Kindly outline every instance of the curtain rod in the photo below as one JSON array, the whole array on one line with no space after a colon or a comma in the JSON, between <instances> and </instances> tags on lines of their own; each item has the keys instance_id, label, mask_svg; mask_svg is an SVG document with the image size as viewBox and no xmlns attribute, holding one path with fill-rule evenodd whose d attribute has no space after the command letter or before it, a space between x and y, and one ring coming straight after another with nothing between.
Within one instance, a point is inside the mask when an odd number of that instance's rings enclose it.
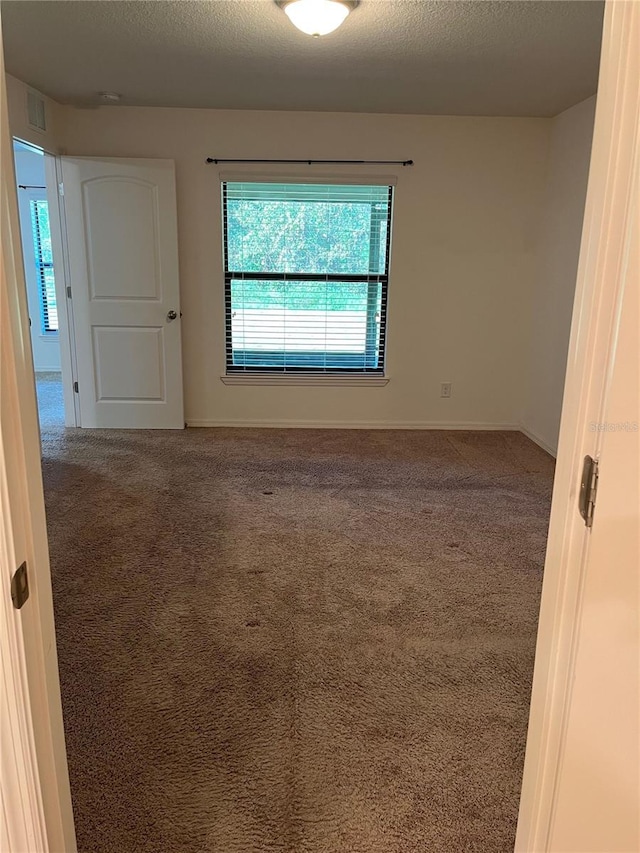
<instances>
[{"instance_id":1,"label":"curtain rod","mask_svg":"<svg viewBox=\"0 0 640 853\"><path fill-rule=\"evenodd\" d=\"M32 189L47 189L47 187L45 186L29 185L23 185L19 184L18 187L20 189L25 189L23 190Z\"/></svg>"},{"instance_id":2,"label":"curtain rod","mask_svg":"<svg viewBox=\"0 0 640 853\"><path fill-rule=\"evenodd\" d=\"M321 164L325 165L330 164L357 165L392 165L411 166L415 162L411 160L325 160L303 159L222 159L209 157L205 160L207 164L216 163L250 163L273 164Z\"/></svg>"}]
</instances>

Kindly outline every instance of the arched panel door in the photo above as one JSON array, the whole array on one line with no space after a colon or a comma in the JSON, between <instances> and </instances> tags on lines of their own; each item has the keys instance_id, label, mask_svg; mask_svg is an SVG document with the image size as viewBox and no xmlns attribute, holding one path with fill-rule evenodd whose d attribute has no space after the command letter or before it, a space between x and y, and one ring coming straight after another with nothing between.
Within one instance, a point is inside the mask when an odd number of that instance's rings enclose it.
<instances>
[{"instance_id":1,"label":"arched panel door","mask_svg":"<svg viewBox=\"0 0 640 853\"><path fill-rule=\"evenodd\" d=\"M81 426L104 428L184 428L174 161L82 158L62 157L63 192L73 316Z\"/></svg>"}]
</instances>

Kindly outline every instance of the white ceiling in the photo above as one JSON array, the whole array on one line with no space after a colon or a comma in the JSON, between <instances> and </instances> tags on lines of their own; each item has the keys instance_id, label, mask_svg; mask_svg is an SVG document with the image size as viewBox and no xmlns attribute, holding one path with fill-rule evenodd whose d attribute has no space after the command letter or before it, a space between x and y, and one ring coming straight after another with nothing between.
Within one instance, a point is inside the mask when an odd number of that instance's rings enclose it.
<instances>
[{"instance_id":1,"label":"white ceiling","mask_svg":"<svg viewBox=\"0 0 640 853\"><path fill-rule=\"evenodd\" d=\"M2 2L6 68L12 74L61 102L82 105L96 103L99 90L122 92L125 105L507 116L552 116L596 92L603 5L595 0L545 0L415 2L411 0L363 0L337 32L317 40L298 32L272 0L132 0L71 0Z\"/></svg>"}]
</instances>

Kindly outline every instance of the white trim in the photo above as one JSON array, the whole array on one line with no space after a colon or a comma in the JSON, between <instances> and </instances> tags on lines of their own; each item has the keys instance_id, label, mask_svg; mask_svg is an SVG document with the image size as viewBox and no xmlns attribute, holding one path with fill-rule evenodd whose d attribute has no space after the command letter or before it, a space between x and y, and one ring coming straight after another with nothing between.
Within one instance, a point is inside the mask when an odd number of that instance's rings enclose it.
<instances>
[{"instance_id":1,"label":"white trim","mask_svg":"<svg viewBox=\"0 0 640 853\"><path fill-rule=\"evenodd\" d=\"M11 300L21 284L24 316L28 316L26 309L26 288L23 274L13 152L9 132L2 45L0 40L0 385L3 394L0 412L0 785L0 849L6 850L48 851L47 828L43 795L43 774L36 747L33 700L30 690L29 656L25 649L25 640L36 617L37 591L19 612L14 609L10 593L11 575L26 560L31 587L31 555L29 551L29 494L24 482L25 476L17 360L19 348L16 344L16 336L22 341L22 354L31 360L28 326L17 328Z\"/></svg>"},{"instance_id":2,"label":"white trim","mask_svg":"<svg viewBox=\"0 0 640 853\"><path fill-rule=\"evenodd\" d=\"M305 373L276 374L262 373L233 373L220 376L220 380L226 385L233 386L255 386L259 385L274 386L314 386L347 387L381 387L387 385L389 381L387 377L376 375L323 374Z\"/></svg>"},{"instance_id":3,"label":"white trim","mask_svg":"<svg viewBox=\"0 0 640 853\"><path fill-rule=\"evenodd\" d=\"M41 146L13 135L14 149L15 151L15 143L17 143L18 147L39 155L43 154L45 149Z\"/></svg>"},{"instance_id":4,"label":"white trim","mask_svg":"<svg viewBox=\"0 0 640 853\"><path fill-rule=\"evenodd\" d=\"M0 838L0 850L15 850L44 851L48 850L40 774L38 766L28 688L22 617L13 607L9 592L9 578L19 559L11 527L19 525L15 518L20 495L16 495L15 483L8 480L9 457L15 453L15 445L20 439L15 419L11 423L2 423L0 434L0 532L0 560L2 584L0 590L0 728L1 745L0 752L0 816L2 820L2 834ZM3 409L15 416L15 391L3 386L3 394L11 398L7 404L3 399ZM2 351L4 366L13 368L9 352Z\"/></svg>"},{"instance_id":5,"label":"white trim","mask_svg":"<svg viewBox=\"0 0 640 853\"><path fill-rule=\"evenodd\" d=\"M520 431L520 425L512 423L454 422L401 421L336 421L302 420L237 419L233 420L213 419L187 419L187 426L195 428L284 428L315 429L356 429L405 430L480 431Z\"/></svg>"},{"instance_id":6,"label":"white trim","mask_svg":"<svg viewBox=\"0 0 640 853\"><path fill-rule=\"evenodd\" d=\"M33 734L48 847L13 847L33 851L44 849L74 853L76 846L65 745L55 638L53 607L44 503L34 375L30 340L24 271L22 263L15 176L11 154L2 51L0 42L0 129L2 208L0 219L2 262L0 268L2 305L2 387L3 401L1 422L9 413L16 437L9 456L11 489L9 496L12 503L16 499L20 529L20 551L14 562L28 562L30 597L19 614L24 643L24 660L28 693L25 700L30 707ZM4 563L2 559L2 595L8 595Z\"/></svg>"},{"instance_id":7,"label":"white trim","mask_svg":"<svg viewBox=\"0 0 640 853\"><path fill-rule=\"evenodd\" d=\"M522 433L533 442L555 459L557 456L557 448L553 446L522 424L521 424L519 428Z\"/></svg>"},{"instance_id":8,"label":"white trim","mask_svg":"<svg viewBox=\"0 0 640 853\"><path fill-rule=\"evenodd\" d=\"M59 156L45 153L45 170L52 248L59 328L59 342L63 392L65 427L75 427L80 425L78 395L74 393L73 386L77 378L73 310L72 299L67 299L67 288L70 282L66 244L66 226L63 196L58 192L62 180Z\"/></svg>"},{"instance_id":9,"label":"white trim","mask_svg":"<svg viewBox=\"0 0 640 853\"><path fill-rule=\"evenodd\" d=\"M516 853L545 853L550 850L559 774L562 763L583 596L585 568L590 539L576 505L582 459L586 453L597 458L602 434L589 432L589 423L601 421L611 356L615 348L615 322L622 278L620 271L624 256L634 163L638 156L638 117L640 110L640 55L636 49L640 28L640 2L606 2L593 145L574 308L542 596L521 801L515 847Z\"/></svg>"}]
</instances>

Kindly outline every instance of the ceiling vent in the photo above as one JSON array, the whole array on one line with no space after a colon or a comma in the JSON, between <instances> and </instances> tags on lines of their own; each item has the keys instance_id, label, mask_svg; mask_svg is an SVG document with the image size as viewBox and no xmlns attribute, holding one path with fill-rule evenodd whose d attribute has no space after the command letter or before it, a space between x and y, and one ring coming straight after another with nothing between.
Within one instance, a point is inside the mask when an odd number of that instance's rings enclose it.
<instances>
[{"instance_id":1,"label":"ceiling vent","mask_svg":"<svg viewBox=\"0 0 640 853\"><path fill-rule=\"evenodd\" d=\"M39 93L29 90L27 92L27 116L29 128L41 132L46 132L46 120L45 103L44 99Z\"/></svg>"}]
</instances>

